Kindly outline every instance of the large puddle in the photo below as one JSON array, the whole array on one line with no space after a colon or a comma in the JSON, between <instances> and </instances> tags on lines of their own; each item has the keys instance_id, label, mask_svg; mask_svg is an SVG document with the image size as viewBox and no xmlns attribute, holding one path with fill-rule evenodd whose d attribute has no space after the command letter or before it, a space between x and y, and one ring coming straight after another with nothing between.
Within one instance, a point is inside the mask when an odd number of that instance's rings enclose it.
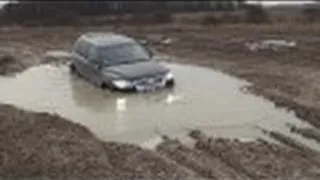
<instances>
[{"instance_id":1,"label":"large puddle","mask_svg":"<svg viewBox=\"0 0 320 180\"><path fill-rule=\"evenodd\" d=\"M44 65L31 68L12 78L1 78L0 101L35 111L44 111L59 114L71 120L82 124L88 127L100 138L104 140L112 140L139 143L149 142L163 134L178 136L185 133L191 129L200 129L211 135L228 137L247 138L254 138L261 137L262 133L258 127L276 130L289 134L289 129L285 123L290 123L299 126L308 126L293 115L282 109L276 109L273 104L261 98L244 93L239 89L248 83L209 69L187 65L166 64L173 72L176 78L176 87L149 93L136 93L130 94L114 93L96 88L74 75L70 74L67 66L57 66Z\"/></svg>"}]
</instances>

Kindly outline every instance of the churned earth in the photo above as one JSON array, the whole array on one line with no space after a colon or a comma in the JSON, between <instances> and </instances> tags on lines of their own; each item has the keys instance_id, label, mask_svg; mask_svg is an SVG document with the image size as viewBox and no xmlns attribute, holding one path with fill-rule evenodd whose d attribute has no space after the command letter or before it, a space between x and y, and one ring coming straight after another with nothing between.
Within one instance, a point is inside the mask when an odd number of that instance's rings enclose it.
<instances>
[{"instance_id":1,"label":"churned earth","mask_svg":"<svg viewBox=\"0 0 320 180\"><path fill-rule=\"evenodd\" d=\"M311 179L317 180L320 176L320 170L319 155L299 149L268 142L262 139L251 141L245 141L214 137L210 138L199 130L191 131L188 145L184 144L178 139L171 139L164 136L162 142L158 144L154 150L144 149L136 145L111 141L105 142L101 141L85 127L53 114L28 112L9 105L1 105L0 115L1 119L0 141L1 147L1 165L0 176L5 179L55 179L59 178L66 179L129 179L238 179Z\"/></svg>"},{"instance_id":2,"label":"churned earth","mask_svg":"<svg viewBox=\"0 0 320 180\"><path fill-rule=\"evenodd\" d=\"M97 27L45 27L35 28L9 27L1 29L0 40L0 65L1 101L4 105L0 106L1 118L0 142L1 146L1 164L0 177L7 178L82 178L125 179L129 178L144 179L263 179L319 179L320 175L319 137L320 118L317 106L319 97L317 83L318 53L318 25L303 26L277 25L248 26L240 25L218 27L172 24L163 26L145 27L129 26L115 29L111 26ZM144 94L129 94L113 93L95 88L82 79L70 73L66 65L69 59L48 57L46 51L51 50L71 51L73 41L82 33L89 31L110 31L119 31L148 41L153 49L170 55L166 65L172 69L177 79L177 87ZM285 39L294 39L298 46L291 48L268 49L253 51L244 45L249 41L258 41L266 39ZM222 72L237 76L246 80L240 80L222 73ZM248 92L253 92L259 96L253 96ZM207 68L196 66L190 64L196 64Z\"/></svg>"}]
</instances>

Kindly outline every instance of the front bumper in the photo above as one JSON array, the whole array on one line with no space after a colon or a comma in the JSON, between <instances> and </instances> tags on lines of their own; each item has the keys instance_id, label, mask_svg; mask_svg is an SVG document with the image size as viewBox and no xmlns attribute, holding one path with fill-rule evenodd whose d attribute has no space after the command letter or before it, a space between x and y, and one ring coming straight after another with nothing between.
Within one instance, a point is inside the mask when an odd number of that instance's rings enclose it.
<instances>
[{"instance_id":1,"label":"front bumper","mask_svg":"<svg viewBox=\"0 0 320 180\"><path fill-rule=\"evenodd\" d=\"M171 80L167 80L163 83L147 84L135 84L131 87L124 88L120 88L114 87L113 89L120 91L126 92L135 91L133 92L138 92L153 91L157 89L168 88L173 87L175 83L175 80L173 79L169 79Z\"/></svg>"}]
</instances>

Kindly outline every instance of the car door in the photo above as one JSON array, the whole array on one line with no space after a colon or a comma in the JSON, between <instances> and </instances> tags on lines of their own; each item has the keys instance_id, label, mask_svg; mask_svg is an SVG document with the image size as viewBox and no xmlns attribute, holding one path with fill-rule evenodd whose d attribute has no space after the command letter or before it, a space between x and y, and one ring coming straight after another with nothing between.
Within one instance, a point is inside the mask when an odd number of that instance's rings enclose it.
<instances>
[{"instance_id":1,"label":"car door","mask_svg":"<svg viewBox=\"0 0 320 180\"><path fill-rule=\"evenodd\" d=\"M88 49L88 54L87 61L88 59L86 66L87 69L86 69L88 76L89 79L95 84L99 86L102 84L101 68L102 66L100 65L102 65L98 55L97 49L94 45L90 45Z\"/></svg>"}]
</instances>

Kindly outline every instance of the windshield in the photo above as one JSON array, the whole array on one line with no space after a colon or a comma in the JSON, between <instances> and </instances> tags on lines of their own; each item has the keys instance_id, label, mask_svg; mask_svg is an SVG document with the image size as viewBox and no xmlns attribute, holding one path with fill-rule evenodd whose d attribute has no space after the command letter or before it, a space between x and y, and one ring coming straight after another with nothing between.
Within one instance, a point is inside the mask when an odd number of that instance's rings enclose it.
<instances>
[{"instance_id":1,"label":"windshield","mask_svg":"<svg viewBox=\"0 0 320 180\"><path fill-rule=\"evenodd\" d=\"M148 52L145 48L140 45L136 43L125 43L123 44L115 45L113 46L103 47L99 49L99 55L102 60L105 64L110 64L114 65L115 64L132 63L140 61L145 61L150 59Z\"/></svg>"}]
</instances>

